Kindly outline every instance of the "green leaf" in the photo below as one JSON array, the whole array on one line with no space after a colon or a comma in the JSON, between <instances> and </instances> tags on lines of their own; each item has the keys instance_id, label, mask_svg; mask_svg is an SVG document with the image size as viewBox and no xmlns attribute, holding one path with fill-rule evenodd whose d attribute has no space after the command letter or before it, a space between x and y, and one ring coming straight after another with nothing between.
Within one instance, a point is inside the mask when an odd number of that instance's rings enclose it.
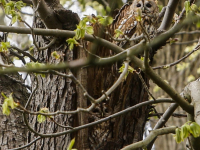
<instances>
[{"instance_id":1,"label":"green leaf","mask_svg":"<svg viewBox=\"0 0 200 150\"><path fill-rule=\"evenodd\" d=\"M129 72L133 73L135 70L133 67L129 66L128 67L128 72Z\"/></svg>"},{"instance_id":2,"label":"green leaf","mask_svg":"<svg viewBox=\"0 0 200 150\"><path fill-rule=\"evenodd\" d=\"M46 117L44 115L40 115L40 113L37 117L37 121L40 123L42 123L46 121Z\"/></svg>"},{"instance_id":3,"label":"green leaf","mask_svg":"<svg viewBox=\"0 0 200 150\"><path fill-rule=\"evenodd\" d=\"M190 133L196 138L200 136L200 127L196 122L192 122L190 125Z\"/></svg>"},{"instance_id":4,"label":"green leaf","mask_svg":"<svg viewBox=\"0 0 200 150\"><path fill-rule=\"evenodd\" d=\"M182 137L181 134L181 129L180 128L176 128L174 137L177 143L179 143L184 139L180 138Z\"/></svg>"},{"instance_id":5,"label":"green leaf","mask_svg":"<svg viewBox=\"0 0 200 150\"><path fill-rule=\"evenodd\" d=\"M68 150L72 150L73 147L75 142L75 138L73 138L70 143L67 149Z\"/></svg>"},{"instance_id":6,"label":"green leaf","mask_svg":"<svg viewBox=\"0 0 200 150\"><path fill-rule=\"evenodd\" d=\"M119 69L119 73L122 73L125 67L125 66L124 62L123 64Z\"/></svg>"},{"instance_id":7,"label":"green leaf","mask_svg":"<svg viewBox=\"0 0 200 150\"><path fill-rule=\"evenodd\" d=\"M1 3L4 8L6 4L6 1L4 0L0 0L0 5Z\"/></svg>"},{"instance_id":8,"label":"green leaf","mask_svg":"<svg viewBox=\"0 0 200 150\"><path fill-rule=\"evenodd\" d=\"M75 31L76 35L75 33L75 39L78 40L84 38L85 34L85 28L83 28L79 26L78 26L76 30Z\"/></svg>"},{"instance_id":9,"label":"green leaf","mask_svg":"<svg viewBox=\"0 0 200 150\"><path fill-rule=\"evenodd\" d=\"M181 127L181 135L182 137L180 138L184 139L187 138L190 134L189 130L190 132L190 127L187 123L185 124Z\"/></svg>"},{"instance_id":10,"label":"green leaf","mask_svg":"<svg viewBox=\"0 0 200 150\"><path fill-rule=\"evenodd\" d=\"M4 102L2 106L3 108L3 114L8 115L10 114L10 110L9 108L10 106L12 110L13 109L17 107L18 105L18 103L15 103L12 96L12 92L9 96L10 97L4 96L6 95L2 92L1 94L4 98Z\"/></svg>"},{"instance_id":11,"label":"green leaf","mask_svg":"<svg viewBox=\"0 0 200 150\"><path fill-rule=\"evenodd\" d=\"M51 53L51 56L55 58L56 59L60 59L60 55L56 52L58 51L55 51Z\"/></svg>"},{"instance_id":12,"label":"green leaf","mask_svg":"<svg viewBox=\"0 0 200 150\"><path fill-rule=\"evenodd\" d=\"M114 37L117 38L121 35L125 34L119 29L117 29L113 32L115 33Z\"/></svg>"},{"instance_id":13,"label":"green leaf","mask_svg":"<svg viewBox=\"0 0 200 150\"><path fill-rule=\"evenodd\" d=\"M0 47L0 52L5 52L3 53L8 52L8 48L12 47L10 46L10 42L1 42Z\"/></svg>"},{"instance_id":14,"label":"green leaf","mask_svg":"<svg viewBox=\"0 0 200 150\"><path fill-rule=\"evenodd\" d=\"M88 34L94 34L94 31L92 26L86 26L85 29Z\"/></svg>"},{"instance_id":15,"label":"green leaf","mask_svg":"<svg viewBox=\"0 0 200 150\"><path fill-rule=\"evenodd\" d=\"M18 8L16 9L21 10L22 7L26 6L26 3L24 3L21 1L17 1L15 4L15 8Z\"/></svg>"},{"instance_id":16,"label":"green leaf","mask_svg":"<svg viewBox=\"0 0 200 150\"><path fill-rule=\"evenodd\" d=\"M13 24L18 20L18 16L16 15L12 17L12 24Z\"/></svg>"},{"instance_id":17,"label":"green leaf","mask_svg":"<svg viewBox=\"0 0 200 150\"><path fill-rule=\"evenodd\" d=\"M44 123L42 122L46 121L46 116L39 114L37 117L37 119L39 123ZM38 112L43 113L47 113L48 114L49 113L49 109L45 107L44 108L40 108L42 109ZM50 116L49 115L49 117L50 117Z\"/></svg>"},{"instance_id":18,"label":"green leaf","mask_svg":"<svg viewBox=\"0 0 200 150\"><path fill-rule=\"evenodd\" d=\"M73 50L74 46L75 45L79 45L79 43L74 39L76 38L70 38L66 40L69 46L69 49L72 50Z\"/></svg>"},{"instance_id":19,"label":"green leaf","mask_svg":"<svg viewBox=\"0 0 200 150\"><path fill-rule=\"evenodd\" d=\"M2 106L3 110L3 114L8 115L6 116L10 115L10 110L8 106L8 104L5 100Z\"/></svg>"},{"instance_id":20,"label":"green leaf","mask_svg":"<svg viewBox=\"0 0 200 150\"><path fill-rule=\"evenodd\" d=\"M5 12L8 16L9 15L11 11L11 7L10 6L6 6L5 8Z\"/></svg>"},{"instance_id":21,"label":"green leaf","mask_svg":"<svg viewBox=\"0 0 200 150\"><path fill-rule=\"evenodd\" d=\"M186 12L186 15L187 17L191 9L190 6L190 2L189 1L185 1L184 4Z\"/></svg>"},{"instance_id":22,"label":"green leaf","mask_svg":"<svg viewBox=\"0 0 200 150\"><path fill-rule=\"evenodd\" d=\"M199 11L198 10L198 8L196 4L192 4L191 6L191 10L195 12Z\"/></svg>"},{"instance_id":23,"label":"green leaf","mask_svg":"<svg viewBox=\"0 0 200 150\"><path fill-rule=\"evenodd\" d=\"M108 16L100 17L98 16L99 19L98 20L99 23L105 26L107 26L111 24L112 24L113 20L113 18Z\"/></svg>"},{"instance_id":24,"label":"green leaf","mask_svg":"<svg viewBox=\"0 0 200 150\"><path fill-rule=\"evenodd\" d=\"M125 81L129 73L132 73L136 70L130 66L128 66L128 70L124 78L125 78ZM119 73L122 73L123 72L125 68L125 64L123 62L123 64L119 69Z\"/></svg>"}]
</instances>

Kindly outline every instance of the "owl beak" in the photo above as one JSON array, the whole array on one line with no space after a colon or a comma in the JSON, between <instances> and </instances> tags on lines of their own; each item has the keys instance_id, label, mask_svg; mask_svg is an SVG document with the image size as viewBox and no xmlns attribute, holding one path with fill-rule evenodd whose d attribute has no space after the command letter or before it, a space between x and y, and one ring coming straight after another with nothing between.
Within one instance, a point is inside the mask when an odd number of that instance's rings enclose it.
<instances>
[{"instance_id":1,"label":"owl beak","mask_svg":"<svg viewBox=\"0 0 200 150\"><path fill-rule=\"evenodd\" d=\"M143 14L145 11L145 7L142 7L141 9Z\"/></svg>"}]
</instances>

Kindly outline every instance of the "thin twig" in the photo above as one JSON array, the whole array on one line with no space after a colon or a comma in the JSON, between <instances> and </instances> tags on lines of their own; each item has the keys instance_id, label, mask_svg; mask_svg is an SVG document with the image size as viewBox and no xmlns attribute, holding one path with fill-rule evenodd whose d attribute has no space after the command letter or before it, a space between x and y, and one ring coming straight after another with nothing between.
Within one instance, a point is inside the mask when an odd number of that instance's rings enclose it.
<instances>
[{"instance_id":1,"label":"thin twig","mask_svg":"<svg viewBox=\"0 0 200 150\"><path fill-rule=\"evenodd\" d=\"M140 79L144 87L144 88L148 94L152 97L155 102L156 100L149 90L143 78L140 73L141 73L141 69L138 73L136 70L136 72ZM157 116L160 120L161 116L157 111L154 106L153 109L155 113L156 115L157 113Z\"/></svg>"},{"instance_id":2,"label":"thin twig","mask_svg":"<svg viewBox=\"0 0 200 150\"><path fill-rule=\"evenodd\" d=\"M151 68L154 70L159 69L166 69L175 65L176 65L185 59L189 57L189 56L200 48L200 43L198 43L196 47L190 52L186 55L180 59L170 64L160 66Z\"/></svg>"},{"instance_id":3,"label":"thin twig","mask_svg":"<svg viewBox=\"0 0 200 150\"><path fill-rule=\"evenodd\" d=\"M35 76L36 82L36 86L33 90L31 94L28 99L24 108L26 109L30 103L30 101L31 101L33 96L38 88L38 81L37 76Z\"/></svg>"},{"instance_id":4,"label":"thin twig","mask_svg":"<svg viewBox=\"0 0 200 150\"><path fill-rule=\"evenodd\" d=\"M50 120L59 126L63 128L73 129L73 127L69 126L65 126L58 123L52 118L50 118Z\"/></svg>"},{"instance_id":5,"label":"thin twig","mask_svg":"<svg viewBox=\"0 0 200 150\"><path fill-rule=\"evenodd\" d=\"M37 141L43 138L41 137L39 137L37 138L31 142L26 145L16 148L8 149L9 150L20 150L30 146Z\"/></svg>"},{"instance_id":6,"label":"thin twig","mask_svg":"<svg viewBox=\"0 0 200 150\"><path fill-rule=\"evenodd\" d=\"M31 54L26 52L23 50L22 50L19 48L15 46L11 46L10 48L12 48L16 50L20 53L21 53L25 56L29 57L32 61L37 62L37 61Z\"/></svg>"},{"instance_id":7,"label":"thin twig","mask_svg":"<svg viewBox=\"0 0 200 150\"><path fill-rule=\"evenodd\" d=\"M28 88L30 91L31 87L23 83L19 80L17 80L7 75L3 75L10 79L14 82L18 83L27 88Z\"/></svg>"},{"instance_id":8,"label":"thin twig","mask_svg":"<svg viewBox=\"0 0 200 150\"><path fill-rule=\"evenodd\" d=\"M111 120L113 118L115 118L122 115L139 108L143 106L152 104L159 103L167 102L174 103L174 101L173 100L165 99L159 99L161 100L151 101L146 101L135 105L131 107L127 108L126 109L111 115L105 118L103 118L94 122L83 125L76 127L74 127L74 128L70 130L66 130L61 132L55 133L46 134L42 134L37 132L33 129L32 129L27 120L25 116L25 113L24 115L24 119L26 124L30 131L44 138L47 137L56 137L67 134L75 132L80 130L86 128L93 126L97 124L99 124L103 122Z\"/></svg>"}]
</instances>

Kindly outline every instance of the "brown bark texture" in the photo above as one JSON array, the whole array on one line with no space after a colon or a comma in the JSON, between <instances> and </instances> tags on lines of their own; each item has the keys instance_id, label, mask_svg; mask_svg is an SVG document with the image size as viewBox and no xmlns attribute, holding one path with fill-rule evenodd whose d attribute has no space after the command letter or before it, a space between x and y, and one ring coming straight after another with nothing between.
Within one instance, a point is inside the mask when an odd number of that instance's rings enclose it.
<instances>
[{"instance_id":1,"label":"brown bark texture","mask_svg":"<svg viewBox=\"0 0 200 150\"><path fill-rule=\"evenodd\" d=\"M76 104L75 87L72 82L71 79L67 79L56 75L48 74L43 77L39 75L34 75L34 73L31 77L32 85L33 90L38 83L38 87L31 102L30 107L32 111L39 111L41 108L48 107L50 112L54 112L58 110L62 111L71 110L75 108ZM59 43L52 46L45 50L39 51L35 50L34 56L39 62L52 64L52 63L56 64L60 62L69 61L73 59L73 51L69 50L66 42L61 43L65 39L60 39ZM62 149L66 149L68 145L71 140L71 135L66 135L56 138L46 138L39 141L32 145L30 149L56 149L60 150ZM41 124L37 122L37 116L33 116L29 115L29 122L34 129L38 132L43 133L49 133L62 132L64 129L55 124L49 120ZM72 115L58 115L53 119L57 122L65 126L72 126L74 121ZM39 47L43 47L47 45L52 38L49 37L36 36L36 40ZM44 28L44 25L40 19L36 19L36 28ZM56 59L50 55L53 51L57 51L57 53L61 56L60 59ZM29 143L35 138L34 134L30 133L28 135ZM64 73L70 72L67 70L60 71ZM37 84L36 77L38 81Z\"/></svg>"},{"instance_id":2,"label":"brown bark texture","mask_svg":"<svg viewBox=\"0 0 200 150\"><path fill-rule=\"evenodd\" d=\"M18 147L22 146L26 144L27 138L26 134L27 132L27 128L23 122L23 118L21 113L15 110L11 110L11 115L7 116L2 113L2 107L0 107L0 118L1 116L0 123L0 150L4 150ZM3 92L7 97L12 93L13 93L13 97L15 101L21 103L23 106L28 98L29 94L26 88L26 87L19 83L20 82L24 82L22 79L21 75L17 74L15 75L1 75L0 78L0 89L1 93ZM1 59L5 64L9 64L8 63L9 58L1 54ZM4 96L0 96L0 103L2 104L4 100Z\"/></svg>"}]
</instances>

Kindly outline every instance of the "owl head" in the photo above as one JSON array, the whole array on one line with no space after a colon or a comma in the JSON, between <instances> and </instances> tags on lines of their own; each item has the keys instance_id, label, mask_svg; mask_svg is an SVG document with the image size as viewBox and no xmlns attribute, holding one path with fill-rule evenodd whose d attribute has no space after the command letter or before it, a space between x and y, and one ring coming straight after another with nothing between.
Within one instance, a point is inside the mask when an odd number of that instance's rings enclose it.
<instances>
[{"instance_id":1,"label":"owl head","mask_svg":"<svg viewBox=\"0 0 200 150\"><path fill-rule=\"evenodd\" d=\"M158 10L157 1L155 0L134 0L131 6L133 7L131 8L135 11L133 12L138 12L139 9L142 13L153 13L158 12Z\"/></svg>"}]
</instances>

